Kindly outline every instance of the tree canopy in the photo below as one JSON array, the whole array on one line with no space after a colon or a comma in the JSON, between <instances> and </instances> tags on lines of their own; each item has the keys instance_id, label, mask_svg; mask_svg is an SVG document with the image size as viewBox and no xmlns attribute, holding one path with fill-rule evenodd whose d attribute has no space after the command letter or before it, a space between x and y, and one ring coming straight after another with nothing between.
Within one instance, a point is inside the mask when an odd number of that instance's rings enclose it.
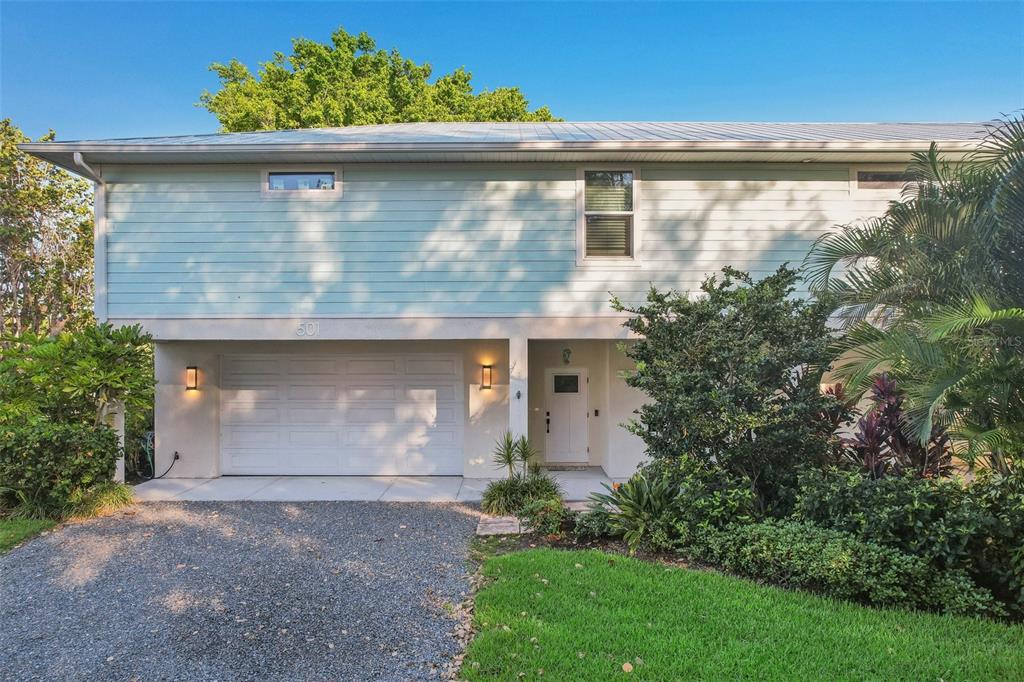
<instances>
[{"instance_id":1,"label":"tree canopy","mask_svg":"<svg viewBox=\"0 0 1024 682\"><path fill-rule=\"evenodd\" d=\"M89 183L61 169L23 153L15 145L31 140L8 119L0 120L0 272L0 306L3 312L3 336L27 333L55 334L64 329L74 330L92 321L92 189ZM39 141L55 139L52 131Z\"/></svg>"},{"instance_id":2,"label":"tree canopy","mask_svg":"<svg viewBox=\"0 0 1024 682\"><path fill-rule=\"evenodd\" d=\"M216 92L203 91L199 104L217 116L224 132L309 128L425 121L558 121L546 106L530 111L528 100L518 87L503 87L474 93L471 73L461 68L430 81L433 67L404 58L397 50L378 50L375 42L366 32L353 36L340 27L332 34L330 45L303 38L294 39L290 56L276 51L270 61L261 63L256 76L238 59L210 65L222 84Z\"/></svg>"}]
</instances>

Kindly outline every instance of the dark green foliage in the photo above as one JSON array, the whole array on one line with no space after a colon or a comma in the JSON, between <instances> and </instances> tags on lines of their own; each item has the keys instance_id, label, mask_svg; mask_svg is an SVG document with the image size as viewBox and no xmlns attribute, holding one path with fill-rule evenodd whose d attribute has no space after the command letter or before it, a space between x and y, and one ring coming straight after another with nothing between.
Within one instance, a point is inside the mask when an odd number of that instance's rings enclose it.
<instances>
[{"instance_id":1,"label":"dark green foliage","mask_svg":"<svg viewBox=\"0 0 1024 682\"><path fill-rule=\"evenodd\" d=\"M561 499L561 491L556 481L545 473L529 473L531 474L492 481L487 486L482 497L482 508L485 513L497 515L517 515L528 503L539 500Z\"/></svg>"},{"instance_id":2,"label":"dark green foliage","mask_svg":"<svg viewBox=\"0 0 1024 682\"><path fill-rule=\"evenodd\" d=\"M642 338L624 350L637 366L627 377L627 384L643 391L651 400L640 409L631 430L643 439L653 460L671 460L685 455L715 464L733 476L748 481L760 512L782 512L800 466L822 466L833 457L837 444L833 432L837 400L819 390L824 368L828 363L828 331L826 324L831 305L823 301L812 302L793 296L800 281L797 272L783 266L774 274L756 282L748 274L726 267L721 278L711 277L701 285L702 296L694 299L684 293L649 291L646 303L631 308L614 299L615 309L634 315L625 325Z\"/></svg>"},{"instance_id":3,"label":"dark green foliage","mask_svg":"<svg viewBox=\"0 0 1024 682\"><path fill-rule=\"evenodd\" d=\"M894 548L921 558L937 570L960 569L969 574L976 583L989 589L1014 613L1024 614L1024 478L986 475L966 486L954 479L923 479L912 476L892 476L875 480L859 473L833 472L805 472L801 477L795 512L796 517L823 527L847 532L859 539Z\"/></svg>"},{"instance_id":4,"label":"dark green foliage","mask_svg":"<svg viewBox=\"0 0 1024 682\"><path fill-rule=\"evenodd\" d=\"M961 615L1004 615L1003 610L987 589L976 586L962 570L937 570L922 559L895 549L864 541L842 531L821 528L809 523L768 519L758 523L732 526L726 529L705 532L689 551L691 556L737 574L789 587L806 589L827 595L877 606L912 608Z\"/></svg>"},{"instance_id":5,"label":"dark green foliage","mask_svg":"<svg viewBox=\"0 0 1024 682\"><path fill-rule=\"evenodd\" d=\"M0 426L0 502L20 515L36 517L60 517L84 501L93 488L108 483L112 479L119 450L117 435L109 427L78 423L54 423L44 419L34 419L21 424L7 423Z\"/></svg>"},{"instance_id":6,"label":"dark green foliage","mask_svg":"<svg viewBox=\"0 0 1024 682\"><path fill-rule=\"evenodd\" d=\"M536 499L527 503L518 511L517 515L522 523L533 532L543 535L560 535L563 527L572 515L565 507L563 500L559 497L549 497L544 499Z\"/></svg>"},{"instance_id":7,"label":"dark green foliage","mask_svg":"<svg viewBox=\"0 0 1024 682\"><path fill-rule=\"evenodd\" d=\"M54 422L94 425L106 422L111 409L116 402L124 402L125 409L127 462L137 461L136 451L142 448L145 433L152 430L154 381L151 339L137 326L114 328L108 324L87 326L74 333L63 333L55 337L30 334L5 339L6 346L0 356L0 426L41 418Z\"/></svg>"},{"instance_id":8,"label":"dark green foliage","mask_svg":"<svg viewBox=\"0 0 1024 682\"><path fill-rule=\"evenodd\" d=\"M674 522L676 517L675 501L676 491L666 477L646 475L641 471L616 488L605 487L608 493L592 493L591 498L592 506L602 507L610 512L609 523L611 534L623 538L632 553L641 548L664 550L670 548Z\"/></svg>"}]
</instances>

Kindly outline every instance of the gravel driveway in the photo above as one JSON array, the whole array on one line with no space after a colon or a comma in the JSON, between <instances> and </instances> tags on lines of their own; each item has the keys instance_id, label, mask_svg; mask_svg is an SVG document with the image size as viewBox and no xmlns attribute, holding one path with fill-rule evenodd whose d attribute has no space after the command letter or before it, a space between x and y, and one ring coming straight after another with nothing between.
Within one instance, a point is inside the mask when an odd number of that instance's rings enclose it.
<instances>
[{"instance_id":1,"label":"gravel driveway","mask_svg":"<svg viewBox=\"0 0 1024 682\"><path fill-rule=\"evenodd\" d=\"M338 502L296 503L236 502L228 503L158 503L137 505L117 515L66 526L0 557L0 679L177 680L383 680L437 679L457 647L450 634L455 624L445 606L461 601L467 590L466 551L477 521L474 509L459 505Z\"/></svg>"}]
</instances>

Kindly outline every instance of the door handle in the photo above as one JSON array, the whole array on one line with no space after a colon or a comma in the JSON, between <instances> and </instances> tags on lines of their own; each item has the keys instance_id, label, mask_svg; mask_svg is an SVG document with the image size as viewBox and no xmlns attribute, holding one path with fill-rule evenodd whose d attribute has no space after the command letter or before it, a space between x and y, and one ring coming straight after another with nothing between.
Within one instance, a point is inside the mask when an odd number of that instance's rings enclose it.
<instances>
[{"instance_id":1,"label":"door handle","mask_svg":"<svg viewBox=\"0 0 1024 682\"><path fill-rule=\"evenodd\" d=\"M546 418L546 433L550 434L550 418Z\"/></svg>"}]
</instances>

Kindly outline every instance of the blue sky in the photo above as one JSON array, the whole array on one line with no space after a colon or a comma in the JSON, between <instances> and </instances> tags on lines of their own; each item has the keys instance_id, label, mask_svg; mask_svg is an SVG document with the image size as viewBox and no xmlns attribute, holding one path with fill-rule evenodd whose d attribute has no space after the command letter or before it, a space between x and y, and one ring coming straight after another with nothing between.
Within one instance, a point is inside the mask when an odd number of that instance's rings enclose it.
<instances>
[{"instance_id":1,"label":"blue sky","mask_svg":"<svg viewBox=\"0 0 1024 682\"><path fill-rule=\"evenodd\" d=\"M367 31L384 48L398 47L406 57L432 63L437 74L463 65L473 72L477 88L518 84L535 105L547 104L555 114L570 120L675 120L936 121L981 120L1024 108L1024 2L698 3L480 3L184 2L53 3L0 0L0 112L35 137L54 127L62 140L216 131L216 118L194 105L201 91L217 84L207 65L236 57L253 67L277 50L288 51L290 38L300 36L324 41L339 24L351 32Z\"/></svg>"}]
</instances>

